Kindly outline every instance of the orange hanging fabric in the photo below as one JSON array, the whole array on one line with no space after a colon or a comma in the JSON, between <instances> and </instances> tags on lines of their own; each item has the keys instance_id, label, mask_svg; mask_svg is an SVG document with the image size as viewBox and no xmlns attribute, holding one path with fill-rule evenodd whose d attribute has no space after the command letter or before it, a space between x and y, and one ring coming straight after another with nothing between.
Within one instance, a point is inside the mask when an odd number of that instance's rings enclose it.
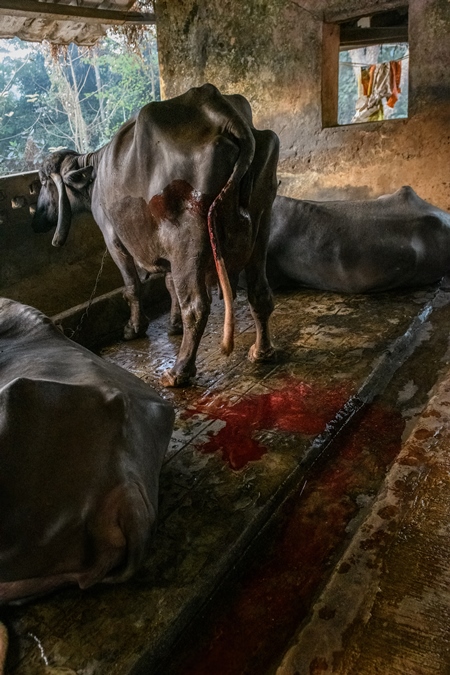
<instances>
[{"instance_id":1,"label":"orange hanging fabric","mask_svg":"<svg viewBox=\"0 0 450 675\"><path fill-rule=\"evenodd\" d=\"M395 105L401 92L400 84L401 74L401 61L391 61L389 65L390 65L390 82L391 94L390 98L386 102L387 106L393 108Z\"/></svg>"},{"instance_id":2,"label":"orange hanging fabric","mask_svg":"<svg viewBox=\"0 0 450 675\"><path fill-rule=\"evenodd\" d=\"M360 76L361 78L361 84L362 90L361 95L368 96L372 93L373 81L373 76L375 69L375 65L371 65L366 67L362 67Z\"/></svg>"}]
</instances>

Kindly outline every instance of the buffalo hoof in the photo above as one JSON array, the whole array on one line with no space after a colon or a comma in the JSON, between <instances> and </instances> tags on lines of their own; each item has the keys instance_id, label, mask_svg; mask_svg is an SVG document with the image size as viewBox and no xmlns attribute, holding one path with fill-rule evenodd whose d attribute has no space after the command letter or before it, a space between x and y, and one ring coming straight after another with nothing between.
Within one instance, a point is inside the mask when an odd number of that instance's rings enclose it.
<instances>
[{"instance_id":1,"label":"buffalo hoof","mask_svg":"<svg viewBox=\"0 0 450 675\"><path fill-rule=\"evenodd\" d=\"M190 375L173 373L172 371L168 370L163 373L160 379L161 385L165 387L186 387L191 385L191 379Z\"/></svg>"},{"instance_id":2,"label":"buffalo hoof","mask_svg":"<svg viewBox=\"0 0 450 675\"><path fill-rule=\"evenodd\" d=\"M127 341L132 340L137 338L145 336L148 326L147 324L140 326L138 330L133 326L129 323L127 323L124 329L123 337Z\"/></svg>"},{"instance_id":3,"label":"buffalo hoof","mask_svg":"<svg viewBox=\"0 0 450 675\"><path fill-rule=\"evenodd\" d=\"M271 347L265 350L257 350L254 343L250 348L248 353L248 357L250 361L254 363L261 362L270 362L276 360L276 352L275 348L271 346Z\"/></svg>"}]
</instances>

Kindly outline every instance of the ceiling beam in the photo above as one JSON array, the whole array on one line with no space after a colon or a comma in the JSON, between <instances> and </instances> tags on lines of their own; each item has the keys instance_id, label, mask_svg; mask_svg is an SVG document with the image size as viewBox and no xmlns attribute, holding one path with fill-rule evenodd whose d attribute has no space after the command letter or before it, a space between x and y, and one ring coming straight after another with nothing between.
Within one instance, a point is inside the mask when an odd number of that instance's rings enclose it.
<instances>
[{"instance_id":1,"label":"ceiling beam","mask_svg":"<svg viewBox=\"0 0 450 675\"><path fill-rule=\"evenodd\" d=\"M36 19L41 18L59 21L75 21L90 24L116 25L121 24L144 25L156 23L155 13L145 13L116 10L102 10L90 7L75 6L44 2L39 2L35 0L0 0L0 15L19 16Z\"/></svg>"},{"instance_id":2,"label":"ceiling beam","mask_svg":"<svg viewBox=\"0 0 450 675\"><path fill-rule=\"evenodd\" d=\"M340 49L354 49L369 46L390 43L408 42L408 26L397 26L393 27L356 28L341 28L340 35Z\"/></svg>"},{"instance_id":3,"label":"ceiling beam","mask_svg":"<svg viewBox=\"0 0 450 675\"><path fill-rule=\"evenodd\" d=\"M325 9L324 14L324 22L336 23L345 22L352 19L360 17L371 16L377 13L397 10L407 8L408 4L407 0L385 0L381 3L375 2L372 0L359 0L359 3L339 3L343 5L359 4L359 6L355 11L354 7L348 7L341 9ZM380 4L383 6L375 11L373 6L373 5Z\"/></svg>"}]
</instances>

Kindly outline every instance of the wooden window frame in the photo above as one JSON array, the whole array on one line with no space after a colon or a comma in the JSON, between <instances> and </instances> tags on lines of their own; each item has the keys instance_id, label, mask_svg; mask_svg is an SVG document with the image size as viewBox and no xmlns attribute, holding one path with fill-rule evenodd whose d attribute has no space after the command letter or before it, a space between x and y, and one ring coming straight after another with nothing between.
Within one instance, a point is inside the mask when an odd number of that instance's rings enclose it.
<instances>
[{"instance_id":1,"label":"wooden window frame","mask_svg":"<svg viewBox=\"0 0 450 675\"><path fill-rule=\"evenodd\" d=\"M338 125L339 64L339 54L342 49L354 49L369 46L400 42L409 42L408 26L404 26L360 28L350 28L341 26L341 24L351 20L378 13L367 9L367 12L360 12L356 15L338 17L332 22L325 21L322 26L322 83L321 94L322 116L322 128L342 126L349 125ZM403 0L396 9L406 9L407 6Z\"/></svg>"}]
</instances>

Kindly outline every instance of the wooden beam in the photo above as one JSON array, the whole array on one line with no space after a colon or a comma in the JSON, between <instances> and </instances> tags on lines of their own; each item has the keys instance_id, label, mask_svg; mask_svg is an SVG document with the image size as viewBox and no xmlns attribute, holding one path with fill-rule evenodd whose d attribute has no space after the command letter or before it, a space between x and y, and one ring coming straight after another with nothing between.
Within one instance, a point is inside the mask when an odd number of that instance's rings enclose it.
<instances>
[{"instance_id":1,"label":"wooden beam","mask_svg":"<svg viewBox=\"0 0 450 675\"><path fill-rule=\"evenodd\" d=\"M339 67L339 54L340 26L336 24L323 23L322 28L322 84L321 88L322 102L322 128L337 126L338 114L338 89Z\"/></svg>"},{"instance_id":2,"label":"wooden beam","mask_svg":"<svg viewBox=\"0 0 450 675\"><path fill-rule=\"evenodd\" d=\"M357 17L372 16L377 13L392 11L399 9L404 9L408 7L408 2L404 0L385 0L381 3L373 2L373 0L359 0L359 3L340 3L348 6L344 8L333 8L324 10L324 21L332 23L342 23ZM382 4L382 7L374 10L374 4ZM358 8L350 7L351 4L359 4Z\"/></svg>"},{"instance_id":3,"label":"wooden beam","mask_svg":"<svg viewBox=\"0 0 450 675\"><path fill-rule=\"evenodd\" d=\"M396 26L394 27L355 28L347 28L341 27L340 38L340 49L357 48L373 45L402 42L408 42L408 26Z\"/></svg>"},{"instance_id":4,"label":"wooden beam","mask_svg":"<svg viewBox=\"0 0 450 675\"><path fill-rule=\"evenodd\" d=\"M36 19L43 18L53 21L75 21L90 24L116 25L121 24L144 25L156 23L155 13L148 13L130 12L118 10L102 10L90 7L75 6L44 2L38 2L34 0L0 0L0 15L13 16L19 16Z\"/></svg>"}]
</instances>

